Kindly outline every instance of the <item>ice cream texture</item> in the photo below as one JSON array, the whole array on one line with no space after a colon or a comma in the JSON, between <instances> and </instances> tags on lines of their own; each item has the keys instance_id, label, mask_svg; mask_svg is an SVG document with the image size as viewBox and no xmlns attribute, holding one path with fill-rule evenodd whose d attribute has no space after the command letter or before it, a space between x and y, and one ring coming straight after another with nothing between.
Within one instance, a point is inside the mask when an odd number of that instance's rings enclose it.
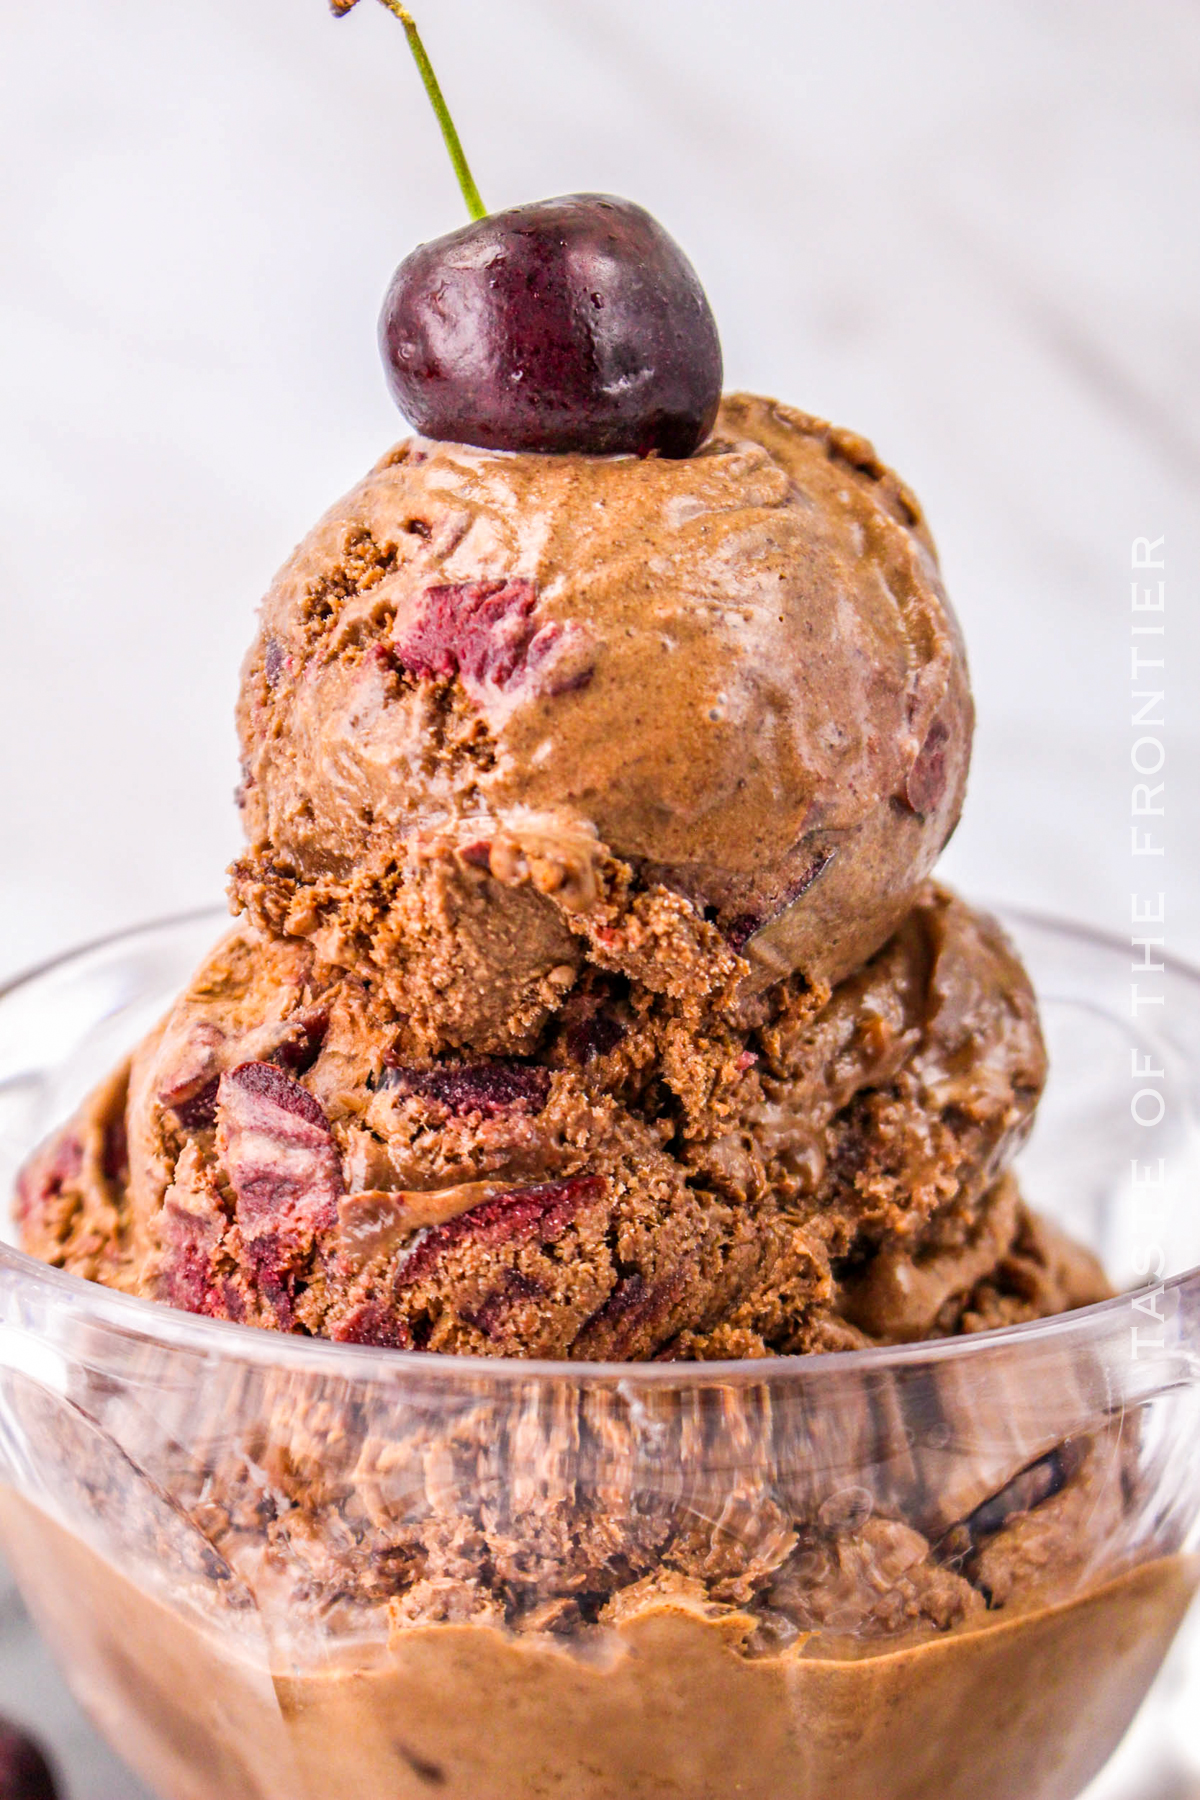
<instances>
[{"instance_id":1,"label":"ice cream texture","mask_svg":"<svg viewBox=\"0 0 1200 1800\"><path fill-rule=\"evenodd\" d=\"M1025 1205L1011 1165L1032 1124L1047 1067L1033 990L999 925L929 878L962 805L974 721L962 641L919 504L863 440L764 398L731 396L701 452L685 461L497 452L414 438L390 452L302 543L267 593L239 698L246 847L230 874L236 922L163 1021L24 1168L16 1201L26 1249L87 1279L213 1319L388 1350L593 1364L773 1359L973 1334L1086 1306L1111 1291L1096 1259ZM708 1493L693 1467L699 1425L663 1399L660 1454L680 1482L637 1479L630 1422L602 1392L529 1408L503 1445L487 1408L402 1431L284 1377L241 1435L228 1427L244 1393L175 1422L197 1476L170 1497L242 1594L270 1594L343 1646L246 1673L211 1628L69 1549L97 1621L122 1616L156 1668L198 1659L228 1715L229 1793L292 1793L296 1755L333 1792L550 1792L707 1795L733 1741L756 1744L737 1791L825 1793L852 1744L847 1793L1002 1795L1050 1735L1063 1747L1057 1796L1092 1772L1092 1740L1039 1669L1057 1658L1125 1718L1195 1582L1195 1568L1138 1536L1134 1441L1083 1405L1084 1375L1070 1368L1038 1433L1007 1425L947 1480L865 1377L838 1419L794 1424L760 1399L721 1399L721 1423L754 1452ZM192 1792L178 1745L214 1739L185 1700L159 1698L142 1764L172 1792ZM829 1466L872 1470L880 1490L784 1494L779 1470L820 1473L804 1445L813 1429L839 1440ZM971 1422L949 1363L929 1401L948 1433ZM608 1459L604 1505L567 1471L589 1442ZM482 1758L458 1728L481 1695L498 1723ZM48 1544L58 1528L4 1503L14 1539ZM972 1722L962 1756L937 1735L948 1712ZM888 1721L912 1713L911 1753L898 1759ZM527 1465L538 1497L523 1513L511 1472ZM722 1719L723 1744L699 1742L688 1720ZM999 1683L1012 1700L1006 1726L983 1703ZM40 1599L53 1631L62 1605L48 1586Z\"/></svg>"},{"instance_id":2,"label":"ice cream texture","mask_svg":"<svg viewBox=\"0 0 1200 1800\"><path fill-rule=\"evenodd\" d=\"M732 395L702 451L690 459L514 454L417 439L403 443L317 525L267 592L239 699L246 850L231 872L243 924L214 953L164 1025L25 1173L20 1204L27 1244L64 1267L210 1316L402 1348L581 1358L723 1357L850 1347L1039 1316L1104 1292L1097 1270L1027 1212L1005 1168L1028 1130L1045 1070L1035 1006L1024 974L995 926L925 879L962 806L973 717L962 642L918 503L863 440L767 399Z\"/></svg>"},{"instance_id":3,"label":"ice cream texture","mask_svg":"<svg viewBox=\"0 0 1200 1800\"><path fill-rule=\"evenodd\" d=\"M1044 1075L1044 1054L1029 983L994 923L930 886L890 942L823 1004L795 979L691 1018L683 1005L596 970L561 1008L536 1058L411 1060L398 1053L396 1027L356 976L330 972L305 940L265 941L243 928L218 947L157 1033L24 1178L24 1231L40 1255L101 1280L212 1316L400 1348L596 1359L740 1356L894 1342L1048 1314L1107 1292L1093 1259L1029 1215L1004 1167L1027 1132Z\"/></svg>"},{"instance_id":4,"label":"ice cream texture","mask_svg":"<svg viewBox=\"0 0 1200 1800\"><path fill-rule=\"evenodd\" d=\"M683 461L507 454L412 439L387 456L303 542L267 595L242 684L243 816L249 848L234 869L233 897L265 931L309 938L326 958L361 975L403 1012L418 1047L527 1052L586 962L633 975L657 991L715 991L737 972L755 989L796 971L823 990L858 968L898 926L960 814L973 714L963 648L918 503L861 439L765 399L732 396L701 454Z\"/></svg>"}]
</instances>

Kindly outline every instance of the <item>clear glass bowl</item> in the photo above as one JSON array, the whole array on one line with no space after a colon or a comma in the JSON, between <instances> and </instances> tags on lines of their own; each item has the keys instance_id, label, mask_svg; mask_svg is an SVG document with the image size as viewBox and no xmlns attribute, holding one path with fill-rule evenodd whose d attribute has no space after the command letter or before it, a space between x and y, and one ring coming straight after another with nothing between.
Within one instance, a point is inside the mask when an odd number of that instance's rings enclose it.
<instances>
[{"instance_id":1,"label":"clear glass bowl","mask_svg":"<svg viewBox=\"0 0 1200 1800\"><path fill-rule=\"evenodd\" d=\"M446 1800L727 1800L966 1800L1068 1800L1102 1765L1146 1692L1200 1577L1200 1136L1200 978L1173 966L1155 1030L1129 1023L1129 948L1059 925L1006 916L1040 993L1054 1072L1020 1171L1031 1202L1101 1253L1116 1281L1137 1291L1048 1323L897 1349L747 1363L631 1365L521 1363L364 1350L211 1322L95 1288L0 1245L0 1541L77 1694L122 1755L169 1800L391 1800L438 1793ZM115 937L36 972L0 994L0 1182L161 1013L217 931L215 913ZM1162 1118L1139 1124L1130 1103L1146 1087L1163 1096Z\"/></svg>"}]
</instances>

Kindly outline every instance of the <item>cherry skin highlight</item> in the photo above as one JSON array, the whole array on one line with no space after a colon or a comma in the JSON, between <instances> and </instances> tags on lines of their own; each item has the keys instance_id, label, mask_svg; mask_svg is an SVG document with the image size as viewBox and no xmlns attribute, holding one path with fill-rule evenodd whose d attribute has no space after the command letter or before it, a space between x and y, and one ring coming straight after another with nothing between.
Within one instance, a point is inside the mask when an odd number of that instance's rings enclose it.
<instances>
[{"instance_id":1,"label":"cherry skin highlight","mask_svg":"<svg viewBox=\"0 0 1200 1800\"><path fill-rule=\"evenodd\" d=\"M721 391L722 359L716 324L696 273L675 241L641 206L611 196L580 194L525 205L487 216L412 251L393 275L380 320L380 344L392 396L416 430L426 436L502 450L686 457L696 450L713 425Z\"/></svg>"}]
</instances>

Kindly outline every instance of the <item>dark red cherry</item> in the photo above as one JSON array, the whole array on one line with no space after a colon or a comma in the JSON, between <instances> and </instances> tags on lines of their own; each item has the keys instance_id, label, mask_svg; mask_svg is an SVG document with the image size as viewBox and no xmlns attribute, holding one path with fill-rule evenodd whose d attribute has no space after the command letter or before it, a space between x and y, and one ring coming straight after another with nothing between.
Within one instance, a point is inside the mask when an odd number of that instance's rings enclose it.
<instances>
[{"instance_id":1,"label":"dark red cherry","mask_svg":"<svg viewBox=\"0 0 1200 1800\"><path fill-rule=\"evenodd\" d=\"M420 246L401 263L390 284L380 320L380 343L391 392L413 426L426 436L504 450L689 456L712 428L720 395L723 364L716 324L700 282L680 247L642 207L618 198L580 193L512 208Z\"/></svg>"},{"instance_id":2,"label":"dark red cherry","mask_svg":"<svg viewBox=\"0 0 1200 1800\"><path fill-rule=\"evenodd\" d=\"M56 1800L56 1787L46 1760L35 1742L22 1730L8 1721L0 1719L0 1800Z\"/></svg>"}]
</instances>

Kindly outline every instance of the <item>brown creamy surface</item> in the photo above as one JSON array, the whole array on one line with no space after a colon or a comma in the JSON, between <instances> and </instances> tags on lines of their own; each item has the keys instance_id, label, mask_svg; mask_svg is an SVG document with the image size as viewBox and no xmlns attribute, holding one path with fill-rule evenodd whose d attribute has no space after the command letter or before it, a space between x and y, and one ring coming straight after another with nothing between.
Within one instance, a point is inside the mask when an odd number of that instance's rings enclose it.
<instances>
[{"instance_id":1,"label":"brown creamy surface","mask_svg":"<svg viewBox=\"0 0 1200 1800\"><path fill-rule=\"evenodd\" d=\"M165 1800L380 1800L508 1800L570 1795L571 1800L781 1800L928 1800L1071 1800L1102 1765L1143 1697L1197 1585L1196 1559L1177 1555L1149 1561L1073 1594L933 1638L900 1641L855 1660L813 1656L803 1640L777 1654L745 1655L746 1622L733 1612L716 1617L693 1592L645 1594L582 1655L543 1636L515 1637L486 1624L404 1625L311 1662L231 1624L224 1631L134 1585L72 1535L7 1490L0 1493L0 1530L42 1628L59 1649L88 1708Z\"/></svg>"},{"instance_id":2,"label":"brown creamy surface","mask_svg":"<svg viewBox=\"0 0 1200 1800\"><path fill-rule=\"evenodd\" d=\"M1030 1122L1046 1069L1032 992L998 926L945 892L929 887L891 942L822 1004L797 980L704 1012L592 969L565 1000L530 1059L409 1058L398 1027L360 982L319 964L303 940L261 942L242 930L220 945L134 1061L128 1088L118 1075L22 1175L20 1208L25 1245L58 1266L210 1316L394 1347L588 1359L743 1356L903 1341L1048 1315L1108 1293L1095 1261L1027 1212L1006 1169Z\"/></svg>"},{"instance_id":3,"label":"brown creamy surface","mask_svg":"<svg viewBox=\"0 0 1200 1800\"><path fill-rule=\"evenodd\" d=\"M319 523L283 570L263 603L259 636L245 666L240 711L248 852L234 869L234 897L265 924L315 938L333 958L383 981L416 916L435 947L470 869L487 873L470 891L499 912L499 931L467 930L469 958L536 1013L538 987L623 918L633 896L685 896L747 952L761 982L800 967L814 983L838 981L878 947L900 920L959 816L973 716L961 638L917 502L861 439L766 399L727 396L711 441L687 461L506 454L417 440L401 445ZM440 1027L488 1049L498 1022L485 985L477 1018L465 983Z\"/></svg>"},{"instance_id":4,"label":"brown creamy surface","mask_svg":"<svg viewBox=\"0 0 1200 1800\"><path fill-rule=\"evenodd\" d=\"M167 1800L390 1800L431 1792L473 1800L782 1800L1069 1800L1098 1767L1144 1692L1197 1580L1142 1473L1137 1419L1114 1416L1093 1350L1083 1339L887 1363L839 1357L795 1380L782 1356L975 1333L1084 1306L1110 1292L1095 1259L1025 1207L1009 1165L1030 1127L1047 1068L1030 982L996 923L925 879L962 806L973 720L963 648L918 505L863 441L763 398L729 396L710 442L687 462L509 455L416 440L395 449L305 540L267 594L239 700L247 847L231 874L242 922L206 959L165 1020L22 1171L16 1201L24 1246L58 1268L207 1317L368 1346L507 1357L501 1375L464 1357L370 1358L379 1375L347 1381L330 1359L212 1357L201 1380L164 1378L162 1345L130 1339L120 1382L82 1365L70 1399L19 1383L12 1407L42 1451L45 1490L95 1549L0 1489L0 1536L91 1707ZM761 1358L749 1368L636 1383L582 1364ZM574 1362L549 1378L520 1367L530 1356Z\"/></svg>"}]
</instances>

